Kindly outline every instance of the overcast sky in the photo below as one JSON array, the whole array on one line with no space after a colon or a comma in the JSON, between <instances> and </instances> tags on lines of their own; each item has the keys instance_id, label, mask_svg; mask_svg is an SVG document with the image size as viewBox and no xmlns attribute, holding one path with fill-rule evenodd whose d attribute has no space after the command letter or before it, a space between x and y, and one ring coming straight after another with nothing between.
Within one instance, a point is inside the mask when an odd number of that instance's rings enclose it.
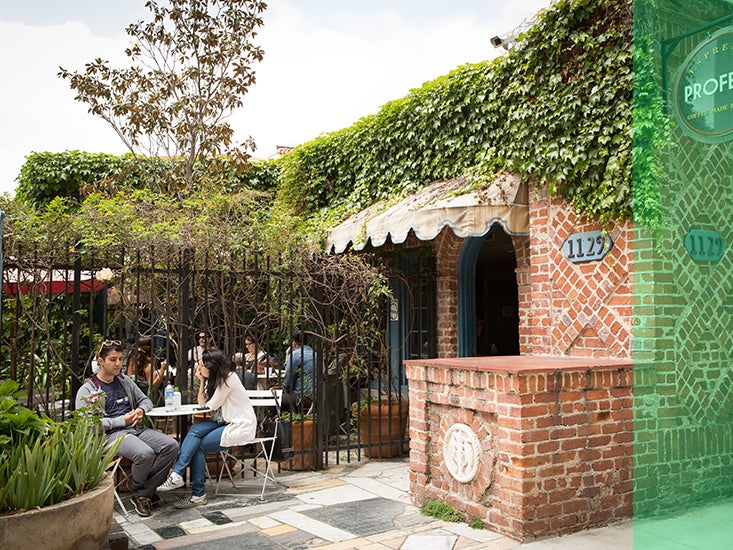
<instances>
[{"instance_id":1,"label":"overcast sky","mask_svg":"<svg viewBox=\"0 0 733 550\"><path fill-rule=\"evenodd\" d=\"M546 0L270 0L265 16L265 26L260 29L259 42L265 51L264 61L256 67L257 82L245 98L245 106L230 119L238 143L251 134L257 143L256 157L267 158L274 154L276 145L294 146L329 131L340 129L378 110L383 104L465 63L486 60L503 52L490 45L490 37L507 33L551 3ZM123 30L128 23L146 17L145 0L0 0L0 73L3 77L0 95L0 192L12 192L23 160L30 152L78 150L119 154L125 151L115 133L105 122L87 113L86 105L74 101L68 82L56 77L59 65L70 70L83 70L84 64L100 56L118 66L125 64L124 48L130 44Z\"/></svg>"}]
</instances>

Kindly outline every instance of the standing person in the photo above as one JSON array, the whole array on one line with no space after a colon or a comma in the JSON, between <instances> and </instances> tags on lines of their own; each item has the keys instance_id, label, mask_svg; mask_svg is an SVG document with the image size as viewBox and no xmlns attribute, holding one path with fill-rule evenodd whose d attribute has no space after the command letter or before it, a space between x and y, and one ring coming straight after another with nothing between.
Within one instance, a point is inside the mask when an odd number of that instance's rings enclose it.
<instances>
[{"instance_id":1,"label":"standing person","mask_svg":"<svg viewBox=\"0 0 733 550\"><path fill-rule=\"evenodd\" d=\"M162 482L174 461L179 449L178 443L172 438L155 430L144 428L142 422L146 412L152 410L152 402L140 389L130 377L121 374L123 351L121 341L104 340L101 345L97 354L98 372L91 375L77 392L75 403L77 409L84 406L86 398L93 392L100 390L105 394L105 412L101 421L108 443L123 437L117 454L132 461L131 475L128 486L132 493L131 500L136 511L142 517L150 516L153 502L157 501L156 487Z\"/></svg>"},{"instance_id":2,"label":"standing person","mask_svg":"<svg viewBox=\"0 0 733 550\"><path fill-rule=\"evenodd\" d=\"M284 365L285 372L284 377L283 408L294 412L301 404L304 408L310 406L313 398L315 353L312 348L304 343L302 332L294 332L291 336L291 344L287 351L287 355Z\"/></svg>"},{"instance_id":3,"label":"standing person","mask_svg":"<svg viewBox=\"0 0 733 550\"><path fill-rule=\"evenodd\" d=\"M188 366L192 367L199 364L200 361L205 349L210 348L211 344L206 342L206 334L202 329L196 333L196 342L194 342L194 346L188 351Z\"/></svg>"},{"instance_id":4,"label":"standing person","mask_svg":"<svg viewBox=\"0 0 733 550\"><path fill-rule=\"evenodd\" d=\"M169 491L182 487L184 483L183 478L186 468L190 466L192 492L191 496L181 498L173 505L177 508L188 508L208 503L205 491L206 461L205 455L232 447L251 443L255 438L257 423L255 413L240 379L236 375L232 361L220 349L203 350L202 361L196 366L194 374L200 383L197 398L199 405L208 407L212 412L212 418L218 409L221 415L221 421L207 420L193 424L182 443L179 456L167 480L158 487L158 491Z\"/></svg>"}]
</instances>

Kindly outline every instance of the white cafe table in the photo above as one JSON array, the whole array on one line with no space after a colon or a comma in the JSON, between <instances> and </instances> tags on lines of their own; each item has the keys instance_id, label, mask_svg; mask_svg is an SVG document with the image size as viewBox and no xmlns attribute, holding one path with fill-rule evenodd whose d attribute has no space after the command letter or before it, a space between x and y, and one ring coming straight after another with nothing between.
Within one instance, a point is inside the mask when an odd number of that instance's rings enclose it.
<instances>
[{"instance_id":1,"label":"white cafe table","mask_svg":"<svg viewBox=\"0 0 733 550\"><path fill-rule=\"evenodd\" d=\"M210 411L208 408L199 406L198 404L187 404L181 406L177 409L168 410L165 406L156 407L147 412L147 416L154 418L162 417L169 418L176 418L177 422L177 432L182 442L188 430L192 416L196 414L204 414Z\"/></svg>"},{"instance_id":2,"label":"white cafe table","mask_svg":"<svg viewBox=\"0 0 733 550\"><path fill-rule=\"evenodd\" d=\"M275 380L281 383L280 379L283 373L278 369L271 368L267 368L265 372L261 373L257 373L257 389L260 390L268 389L268 382Z\"/></svg>"}]
</instances>

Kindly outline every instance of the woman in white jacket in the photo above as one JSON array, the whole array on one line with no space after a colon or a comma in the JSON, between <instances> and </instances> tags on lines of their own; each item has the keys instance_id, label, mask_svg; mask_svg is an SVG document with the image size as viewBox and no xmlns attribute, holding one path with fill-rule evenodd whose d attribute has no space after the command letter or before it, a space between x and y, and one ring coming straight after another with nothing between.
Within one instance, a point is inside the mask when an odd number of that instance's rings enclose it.
<instances>
[{"instance_id":1,"label":"woman in white jacket","mask_svg":"<svg viewBox=\"0 0 733 550\"><path fill-rule=\"evenodd\" d=\"M173 505L177 508L187 508L207 503L207 498L205 492L206 454L249 443L254 440L257 424L255 413L240 379L234 371L234 366L228 356L218 349L214 348L203 351L201 362L196 365L194 374L200 381L197 400L199 405L208 407L212 412L212 419L193 424L181 445L179 456L167 480L159 487L157 491L170 491L184 486L183 475L188 466L191 470L192 496L183 497ZM215 414L218 409L221 414Z\"/></svg>"}]
</instances>

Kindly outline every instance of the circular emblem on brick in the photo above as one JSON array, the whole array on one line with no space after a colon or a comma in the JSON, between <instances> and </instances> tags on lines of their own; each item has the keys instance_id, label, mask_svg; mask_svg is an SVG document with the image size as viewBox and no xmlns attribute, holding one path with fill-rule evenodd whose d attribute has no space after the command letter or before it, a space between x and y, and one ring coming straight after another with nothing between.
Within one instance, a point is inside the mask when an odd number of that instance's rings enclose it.
<instances>
[{"instance_id":1,"label":"circular emblem on brick","mask_svg":"<svg viewBox=\"0 0 733 550\"><path fill-rule=\"evenodd\" d=\"M469 483L474 479L478 472L480 464L481 446L479 439L468 425L461 423L454 423L446 432L444 437L443 458L449 472L456 480L462 483Z\"/></svg>"}]
</instances>

